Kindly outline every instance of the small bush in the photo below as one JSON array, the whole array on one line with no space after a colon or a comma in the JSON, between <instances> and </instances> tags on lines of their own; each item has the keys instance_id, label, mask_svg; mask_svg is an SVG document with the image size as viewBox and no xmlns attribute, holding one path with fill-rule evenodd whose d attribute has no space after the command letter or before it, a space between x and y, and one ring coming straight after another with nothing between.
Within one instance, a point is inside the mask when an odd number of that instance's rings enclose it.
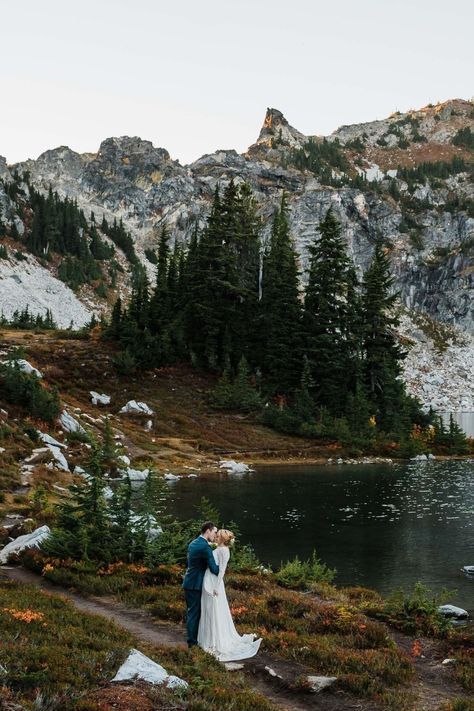
<instances>
[{"instance_id":1,"label":"small bush","mask_svg":"<svg viewBox=\"0 0 474 711\"><path fill-rule=\"evenodd\" d=\"M324 582L328 583L332 582L336 574L335 570L329 568L323 563L318 558L314 550L312 556L308 561L301 561L297 556L292 560L281 566L279 571L275 575L277 582L284 587L294 589L301 589L308 588L313 583L319 583Z\"/></svg>"},{"instance_id":2,"label":"small bush","mask_svg":"<svg viewBox=\"0 0 474 711\"><path fill-rule=\"evenodd\" d=\"M112 361L114 366L119 373L123 375L128 375L136 371L137 365L137 361L128 349L120 352L114 357Z\"/></svg>"},{"instance_id":3,"label":"small bush","mask_svg":"<svg viewBox=\"0 0 474 711\"><path fill-rule=\"evenodd\" d=\"M241 358L237 374L234 379L230 378L228 372L224 372L217 385L210 394L209 401L213 408L219 410L234 410L244 412L248 412L262 409L262 401L249 374L247 363L244 357Z\"/></svg>"},{"instance_id":4,"label":"small bush","mask_svg":"<svg viewBox=\"0 0 474 711\"><path fill-rule=\"evenodd\" d=\"M47 391L35 374L29 374L21 371L18 365L13 362L9 364L0 366L0 394L6 401L26 408L32 417L51 422L55 420L60 411L60 401L57 391Z\"/></svg>"},{"instance_id":5,"label":"small bush","mask_svg":"<svg viewBox=\"0 0 474 711\"><path fill-rule=\"evenodd\" d=\"M407 594L401 589L393 593L386 601L382 609L375 612L375 616L380 618L407 633L417 635L421 634L442 637L447 636L452 627L451 621L439 612L439 606L445 603L450 594L445 590L438 594L432 591L419 581L414 587L413 591Z\"/></svg>"}]
</instances>

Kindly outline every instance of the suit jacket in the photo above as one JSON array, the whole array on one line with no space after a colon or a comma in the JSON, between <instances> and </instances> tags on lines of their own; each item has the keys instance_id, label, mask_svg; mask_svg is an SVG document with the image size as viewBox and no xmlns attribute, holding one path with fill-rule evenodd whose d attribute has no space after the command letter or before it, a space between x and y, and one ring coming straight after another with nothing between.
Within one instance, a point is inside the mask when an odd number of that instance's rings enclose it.
<instances>
[{"instance_id":1,"label":"suit jacket","mask_svg":"<svg viewBox=\"0 0 474 711\"><path fill-rule=\"evenodd\" d=\"M216 577L219 573L219 568L214 559L212 548L201 535L189 544L188 548L187 563L187 568L183 583L183 588L190 590L201 590L202 588L204 575L208 567Z\"/></svg>"}]
</instances>

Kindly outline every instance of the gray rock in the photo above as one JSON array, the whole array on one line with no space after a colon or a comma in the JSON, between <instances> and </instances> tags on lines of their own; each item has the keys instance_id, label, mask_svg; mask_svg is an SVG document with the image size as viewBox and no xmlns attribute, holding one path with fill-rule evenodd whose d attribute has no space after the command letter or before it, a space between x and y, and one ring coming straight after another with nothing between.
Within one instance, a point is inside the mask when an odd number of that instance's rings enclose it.
<instances>
[{"instance_id":1,"label":"gray rock","mask_svg":"<svg viewBox=\"0 0 474 711\"><path fill-rule=\"evenodd\" d=\"M446 617L450 618L461 619L466 619L470 616L468 612L462 608L449 604L445 604L438 608L439 612Z\"/></svg>"},{"instance_id":2,"label":"gray rock","mask_svg":"<svg viewBox=\"0 0 474 711\"><path fill-rule=\"evenodd\" d=\"M311 692L318 693L331 686L337 681L337 677L331 676L308 676L307 681Z\"/></svg>"},{"instance_id":3,"label":"gray rock","mask_svg":"<svg viewBox=\"0 0 474 711\"><path fill-rule=\"evenodd\" d=\"M145 403L134 400L130 400L119 410L120 414L143 415L151 415L155 412Z\"/></svg>"},{"instance_id":4,"label":"gray rock","mask_svg":"<svg viewBox=\"0 0 474 711\"><path fill-rule=\"evenodd\" d=\"M13 360L9 360L3 361L3 364L13 367L18 366L20 370L28 374L33 374L40 379L43 377L41 372L36 368L30 364L27 360L23 359L17 359Z\"/></svg>"},{"instance_id":5,"label":"gray rock","mask_svg":"<svg viewBox=\"0 0 474 711\"><path fill-rule=\"evenodd\" d=\"M0 552L0 564L6 564L10 556L18 553L27 548L35 547L39 547L42 542L50 535L50 531L49 526L45 525L38 528L31 533L20 536L6 545Z\"/></svg>"},{"instance_id":6,"label":"gray rock","mask_svg":"<svg viewBox=\"0 0 474 711\"><path fill-rule=\"evenodd\" d=\"M93 405L109 405L111 401L111 397L105 394L100 394L94 391L90 391L91 399Z\"/></svg>"},{"instance_id":7,"label":"gray rock","mask_svg":"<svg viewBox=\"0 0 474 711\"><path fill-rule=\"evenodd\" d=\"M224 666L227 671L239 671L243 669L245 665L240 663L232 662L227 662L223 664L225 665Z\"/></svg>"},{"instance_id":8,"label":"gray rock","mask_svg":"<svg viewBox=\"0 0 474 711\"><path fill-rule=\"evenodd\" d=\"M61 414L59 418L61 425L66 432L78 432L82 434L86 434L86 431L75 418L72 417L68 412L64 410Z\"/></svg>"},{"instance_id":9,"label":"gray rock","mask_svg":"<svg viewBox=\"0 0 474 711\"><path fill-rule=\"evenodd\" d=\"M56 447L63 448L67 448L66 444L60 442L51 436L46 433L42 433L41 431L37 430L39 438L43 442L48 445L52 445Z\"/></svg>"}]
</instances>

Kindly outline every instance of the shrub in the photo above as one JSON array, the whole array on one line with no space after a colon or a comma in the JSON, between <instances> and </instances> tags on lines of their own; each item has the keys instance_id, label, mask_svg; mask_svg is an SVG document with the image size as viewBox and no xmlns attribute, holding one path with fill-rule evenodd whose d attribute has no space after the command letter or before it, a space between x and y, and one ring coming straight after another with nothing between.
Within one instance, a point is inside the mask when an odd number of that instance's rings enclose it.
<instances>
[{"instance_id":1,"label":"shrub","mask_svg":"<svg viewBox=\"0 0 474 711\"><path fill-rule=\"evenodd\" d=\"M445 603L450 594L445 590L440 593L435 593L419 581L414 587L413 591L407 594L402 590L395 591L385 602L381 610L375 611L375 616L380 618L409 634L417 635L421 634L444 637L452 628L452 622L439 612L439 606Z\"/></svg>"},{"instance_id":2,"label":"shrub","mask_svg":"<svg viewBox=\"0 0 474 711\"><path fill-rule=\"evenodd\" d=\"M0 395L9 402L26 408L32 417L51 422L55 420L60 411L60 402L57 390L48 391L41 383L36 375L26 373L20 370L19 366L13 361L7 365L0 365Z\"/></svg>"},{"instance_id":3,"label":"shrub","mask_svg":"<svg viewBox=\"0 0 474 711\"><path fill-rule=\"evenodd\" d=\"M231 380L227 371L223 374L214 390L210 393L209 400L212 407L219 410L234 410L245 412L260 410L262 406L262 400L253 383L250 376L246 360L243 356L239 364L238 371L234 379Z\"/></svg>"},{"instance_id":4,"label":"shrub","mask_svg":"<svg viewBox=\"0 0 474 711\"><path fill-rule=\"evenodd\" d=\"M295 589L300 589L307 588L313 583L319 583L324 582L328 583L332 582L336 574L335 570L329 568L323 563L318 558L314 550L311 558L306 561L302 561L296 556L293 560L281 565L280 569L275 576L278 583L284 587Z\"/></svg>"},{"instance_id":5,"label":"shrub","mask_svg":"<svg viewBox=\"0 0 474 711\"><path fill-rule=\"evenodd\" d=\"M128 375L136 371L137 366L137 362L136 360L130 351L127 349L120 352L114 357L112 361L114 366L119 373L123 375Z\"/></svg>"}]
</instances>

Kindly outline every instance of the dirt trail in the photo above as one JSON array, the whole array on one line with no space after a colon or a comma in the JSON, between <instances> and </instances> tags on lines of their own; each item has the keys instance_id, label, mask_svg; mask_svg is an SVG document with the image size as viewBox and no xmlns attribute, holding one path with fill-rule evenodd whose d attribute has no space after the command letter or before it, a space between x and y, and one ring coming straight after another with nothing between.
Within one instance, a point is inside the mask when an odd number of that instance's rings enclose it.
<instances>
[{"instance_id":1,"label":"dirt trail","mask_svg":"<svg viewBox=\"0 0 474 711\"><path fill-rule=\"evenodd\" d=\"M338 711L354 709L361 711L380 711L380 707L366 700L357 699L339 690L313 694L295 691L290 688L296 677L308 674L308 670L294 662L287 662L261 651L257 657L245 661L241 670L248 678L249 685L282 709L289 711L310 711L316 709L323 711ZM36 574L17 566L2 566L0 570L0 575L16 582L38 586L43 590L69 599L79 611L105 617L146 643L173 647L184 646L184 629L180 626L156 622L147 611L126 607L114 598L90 596L86 597L71 590L55 585ZM415 678L409 688L418 698L417 711L434 711L445 701L466 695L449 677L449 670L436 655L435 645L427 641L424 650L427 655L414 660ZM391 633L392 637L402 651L409 652L413 640L399 633Z\"/></svg>"},{"instance_id":2,"label":"dirt trail","mask_svg":"<svg viewBox=\"0 0 474 711\"><path fill-rule=\"evenodd\" d=\"M288 711L310 711L316 709L323 711L340 711L352 709L367 711L378 711L378 707L357 700L340 691L333 692L329 691L314 695L307 693L293 691L287 687L298 676L308 671L296 664L283 661L261 652L256 658L242 662L243 666L241 670L248 678L249 686L267 698L277 706ZM0 570L0 574L13 581L36 586L47 592L66 598L81 612L103 616L129 632L142 641L153 644L168 646L184 646L184 629L178 626L158 623L145 611L126 607L113 598L90 596L85 597L68 589L55 585L36 574L19 567L3 566ZM275 677L269 673L268 667L275 671Z\"/></svg>"}]
</instances>

